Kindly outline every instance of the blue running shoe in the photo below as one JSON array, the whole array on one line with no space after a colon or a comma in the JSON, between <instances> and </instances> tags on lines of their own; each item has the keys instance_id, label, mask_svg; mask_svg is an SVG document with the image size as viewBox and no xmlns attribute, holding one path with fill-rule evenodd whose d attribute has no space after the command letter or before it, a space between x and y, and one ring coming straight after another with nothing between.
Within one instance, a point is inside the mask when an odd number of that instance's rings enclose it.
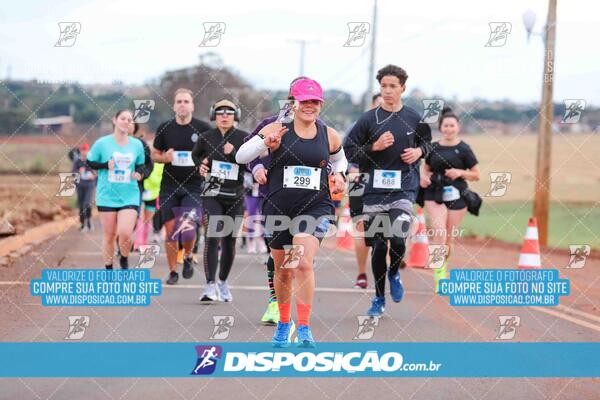
<instances>
[{"instance_id":1,"label":"blue running shoe","mask_svg":"<svg viewBox=\"0 0 600 400\"><path fill-rule=\"evenodd\" d=\"M297 335L296 339L297 347L306 348L315 348L315 342L312 335L310 327L305 325L299 325L298 328Z\"/></svg>"},{"instance_id":2,"label":"blue running shoe","mask_svg":"<svg viewBox=\"0 0 600 400\"><path fill-rule=\"evenodd\" d=\"M272 339L272 343L274 347L280 348L285 347L289 347L291 342L291 337L295 330L295 325L293 321L287 323L283 323L279 320L276 330Z\"/></svg>"},{"instance_id":3,"label":"blue running shoe","mask_svg":"<svg viewBox=\"0 0 600 400\"><path fill-rule=\"evenodd\" d=\"M393 301L397 303L401 301L403 297L404 291L403 285L400 279L400 273L398 272L393 275L388 273L388 277L390 284L390 293Z\"/></svg>"},{"instance_id":4,"label":"blue running shoe","mask_svg":"<svg viewBox=\"0 0 600 400\"><path fill-rule=\"evenodd\" d=\"M385 309L385 298L383 297L379 297L375 296L372 301L372 304L371 308L367 311L367 315L373 317L378 317L382 315Z\"/></svg>"}]
</instances>

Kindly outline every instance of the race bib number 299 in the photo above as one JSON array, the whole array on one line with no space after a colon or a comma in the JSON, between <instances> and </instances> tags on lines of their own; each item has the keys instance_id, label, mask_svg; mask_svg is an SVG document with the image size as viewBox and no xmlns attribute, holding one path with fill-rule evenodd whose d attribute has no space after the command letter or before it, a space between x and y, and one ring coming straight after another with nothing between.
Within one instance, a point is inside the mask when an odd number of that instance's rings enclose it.
<instances>
[{"instance_id":1,"label":"race bib number 299","mask_svg":"<svg viewBox=\"0 0 600 400\"><path fill-rule=\"evenodd\" d=\"M316 190L320 190L320 185L321 169L317 168L302 166L285 166L284 171L283 188L294 188Z\"/></svg>"}]
</instances>

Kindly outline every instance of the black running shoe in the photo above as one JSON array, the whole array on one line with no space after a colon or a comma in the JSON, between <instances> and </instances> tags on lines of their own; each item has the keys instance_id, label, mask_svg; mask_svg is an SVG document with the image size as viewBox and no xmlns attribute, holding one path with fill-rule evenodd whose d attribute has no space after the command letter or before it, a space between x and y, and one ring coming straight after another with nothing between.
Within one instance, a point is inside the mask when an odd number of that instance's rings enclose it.
<instances>
[{"instance_id":1,"label":"black running shoe","mask_svg":"<svg viewBox=\"0 0 600 400\"><path fill-rule=\"evenodd\" d=\"M128 261L128 257L122 256L120 256L120 265L123 270L125 270L129 269Z\"/></svg>"},{"instance_id":2,"label":"black running shoe","mask_svg":"<svg viewBox=\"0 0 600 400\"><path fill-rule=\"evenodd\" d=\"M105 265L106 270L113 270L113 265L111 264L109 265Z\"/></svg>"},{"instance_id":3,"label":"black running shoe","mask_svg":"<svg viewBox=\"0 0 600 400\"><path fill-rule=\"evenodd\" d=\"M171 271L169 275L169 277L166 282L169 285L173 285L177 284L179 278L179 274L177 272L173 271Z\"/></svg>"},{"instance_id":4,"label":"black running shoe","mask_svg":"<svg viewBox=\"0 0 600 400\"><path fill-rule=\"evenodd\" d=\"M190 279L193 275L194 271L193 264L193 259L190 255L190 257L185 257L183 261L183 269L182 274L183 278L188 279Z\"/></svg>"}]
</instances>

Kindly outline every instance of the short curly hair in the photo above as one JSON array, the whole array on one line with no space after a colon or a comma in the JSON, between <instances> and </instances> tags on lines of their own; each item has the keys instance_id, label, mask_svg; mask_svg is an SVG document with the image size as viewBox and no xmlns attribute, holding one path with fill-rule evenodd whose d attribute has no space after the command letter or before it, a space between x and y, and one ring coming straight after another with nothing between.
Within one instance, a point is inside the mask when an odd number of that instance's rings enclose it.
<instances>
[{"instance_id":1,"label":"short curly hair","mask_svg":"<svg viewBox=\"0 0 600 400\"><path fill-rule=\"evenodd\" d=\"M408 78L408 73L402 68L395 65L390 64L380 69L377 74L376 78L380 84L382 79L382 78L386 76L394 76L398 78L400 82L403 86Z\"/></svg>"}]
</instances>

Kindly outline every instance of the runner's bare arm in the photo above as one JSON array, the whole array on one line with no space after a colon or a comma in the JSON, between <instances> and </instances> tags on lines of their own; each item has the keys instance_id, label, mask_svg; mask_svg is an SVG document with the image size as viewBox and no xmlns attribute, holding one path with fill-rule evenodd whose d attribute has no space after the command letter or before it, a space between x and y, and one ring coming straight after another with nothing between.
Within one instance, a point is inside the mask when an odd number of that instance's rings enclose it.
<instances>
[{"instance_id":1,"label":"runner's bare arm","mask_svg":"<svg viewBox=\"0 0 600 400\"><path fill-rule=\"evenodd\" d=\"M327 132L329 144L329 152L332 153L336 152L342 145L342 141L340 136L338 132L334 129L330 127L327 127Z\"/></svg>"},{"instance_id":2,"label":"runner's bare arm","mask_svg":"<svg viewBox=\"0 0 600 400\"><path fill-rule=\"evenodd\" d=\"M469 169L459 169L453 168L445 170L445 175L453 180L458 178L462 178L469 181L478 181L480 177L480 173L477 164Z\"/></svg>"},{"instance_id":3,"label":"runner's bare arm","mask_svg":"<svg viewBox=\"0 0 600 400\"><path fill-rule=\"evenodd\" d=\"M162 163L164 164L172 162L173 152L174 151L172 148L165 152L153 148L152 151L152 159L156 162Z\"/></svg>"}]
</instances>

